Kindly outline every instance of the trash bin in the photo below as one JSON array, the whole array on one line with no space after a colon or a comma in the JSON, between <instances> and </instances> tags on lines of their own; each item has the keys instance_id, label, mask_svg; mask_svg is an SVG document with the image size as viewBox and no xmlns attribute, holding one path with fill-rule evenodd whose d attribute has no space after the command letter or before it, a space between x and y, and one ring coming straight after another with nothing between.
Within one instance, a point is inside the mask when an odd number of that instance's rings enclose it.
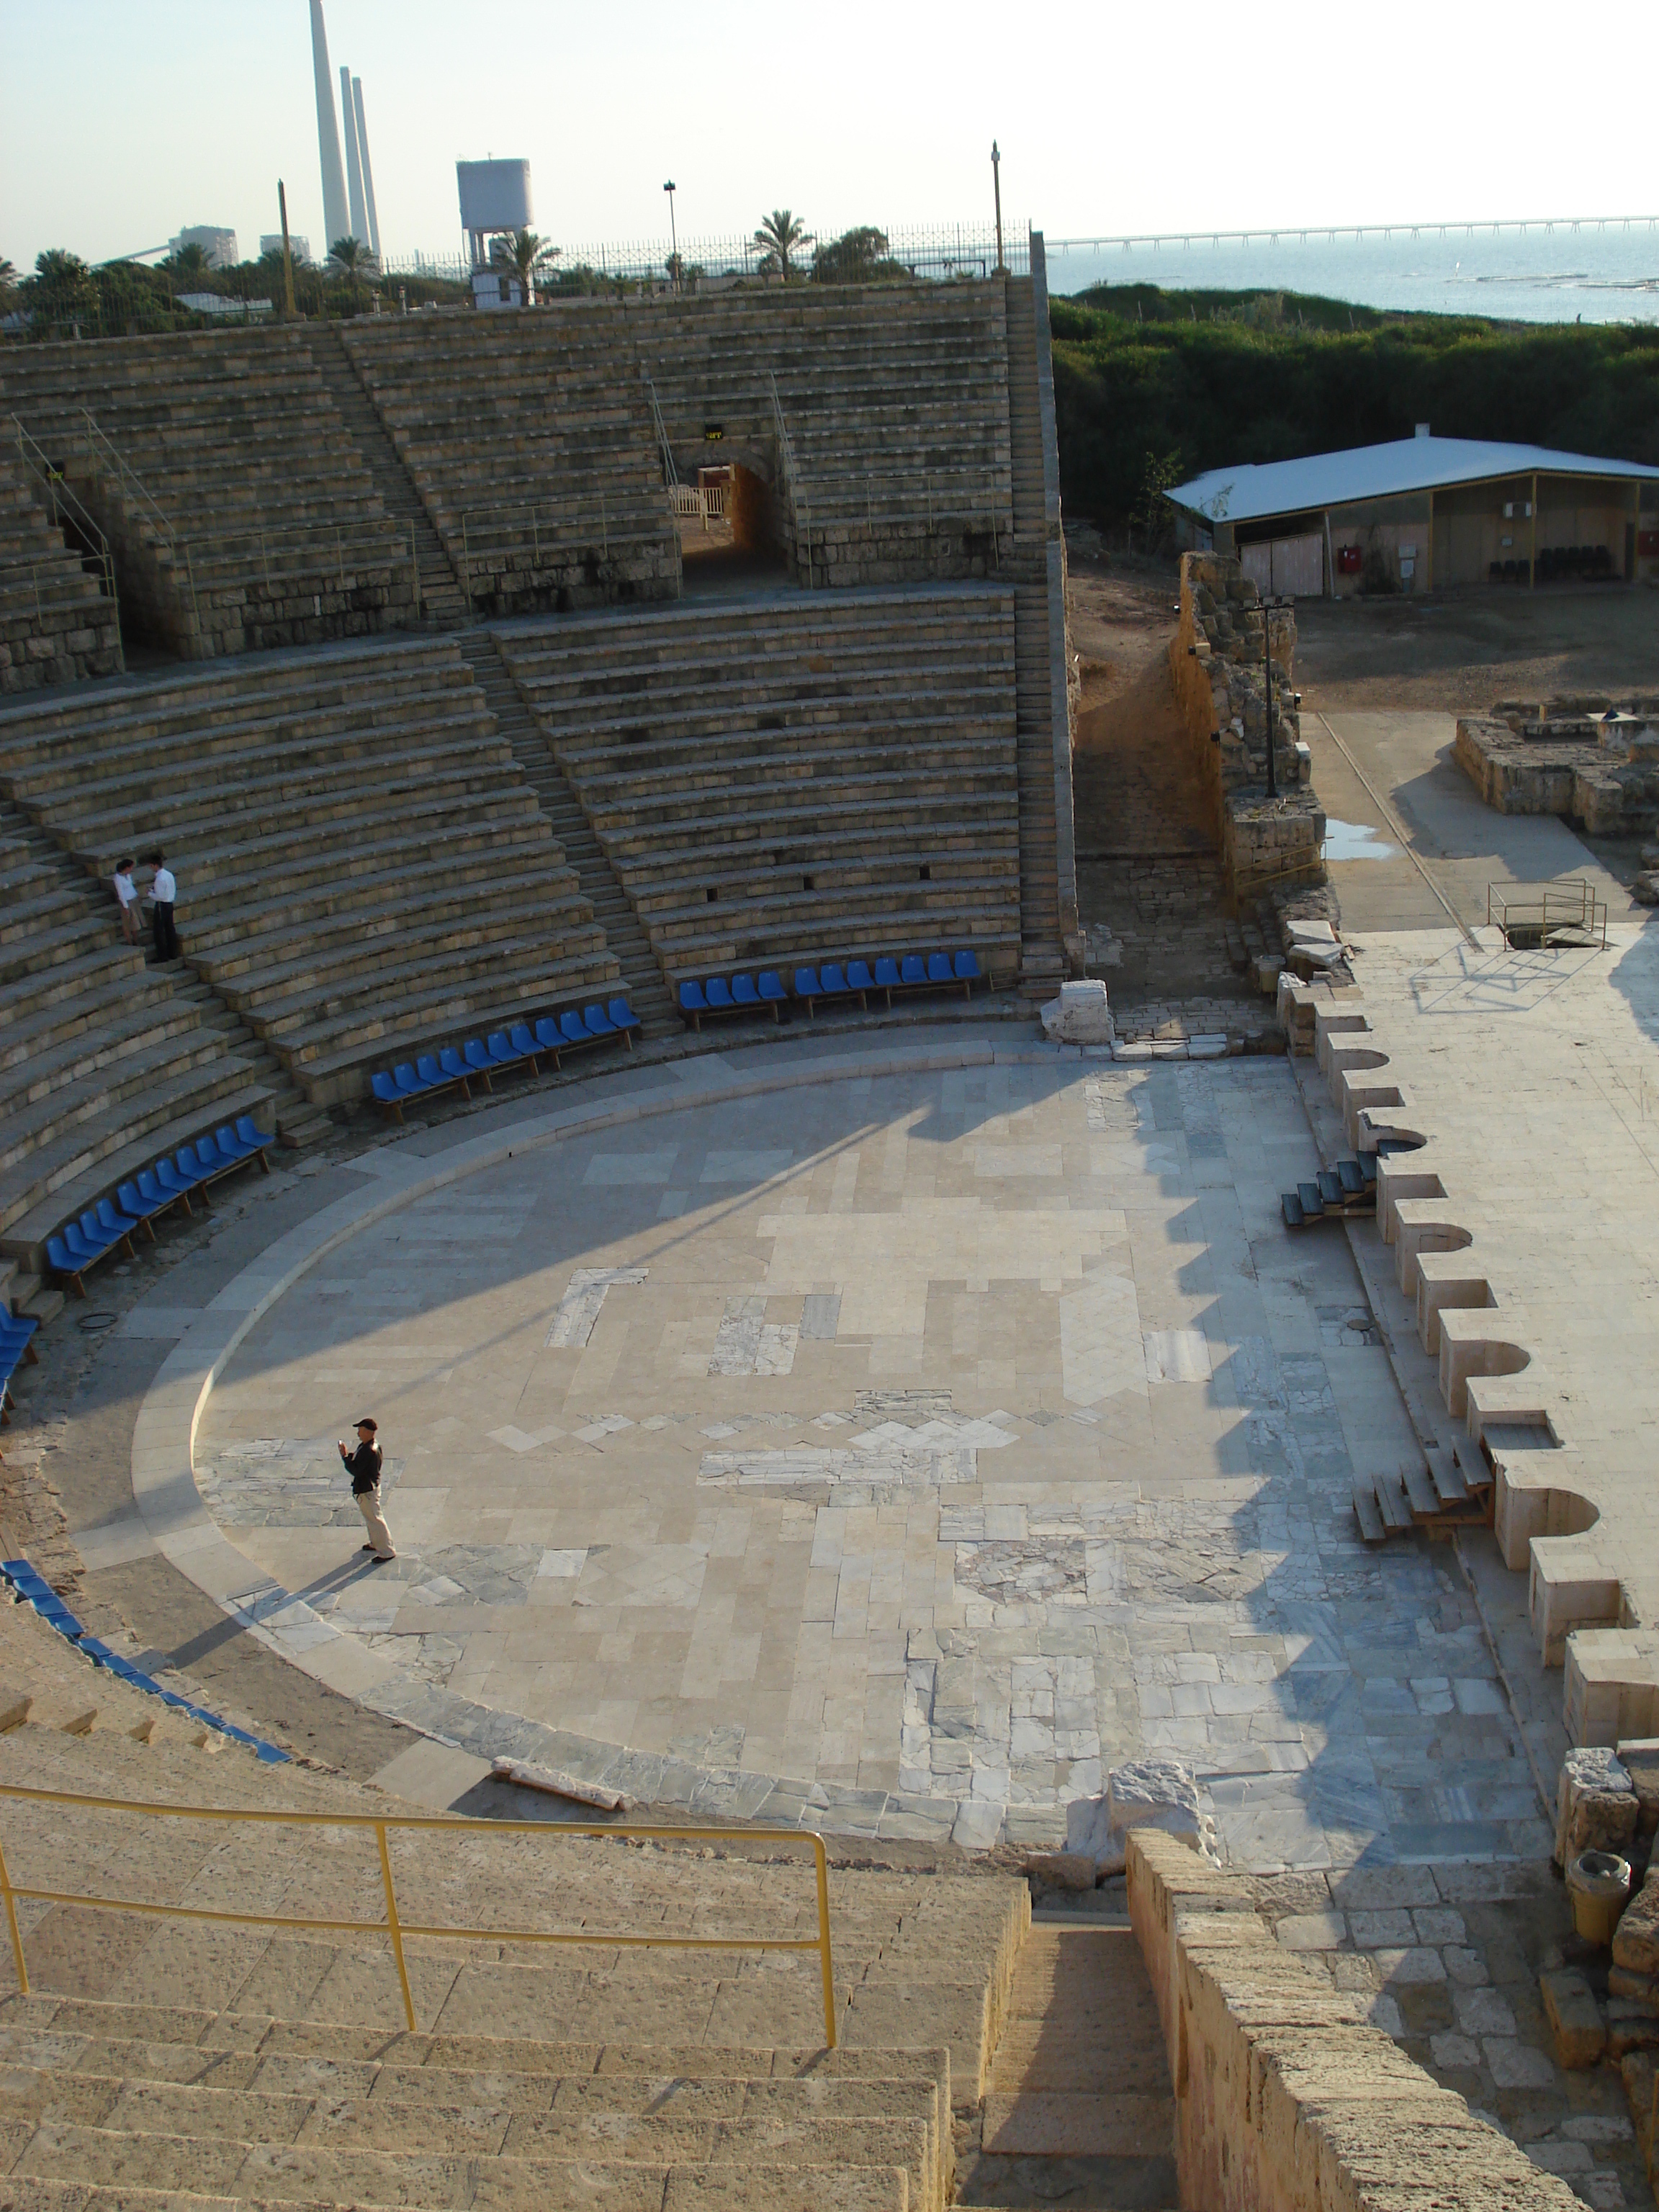
<instances>
[{"instance_id":1,"label":"trash bin","mask_svg":"<svg viewBox=\"0 0 1659 2212\"><path fill-rule=\"evenodd\" d=\"M1565 1880L1572 1904L1575 1930L1581 1937L1602 1947L1608 1947L1632 1881L1630 1863L1610 1851L1591 1850L1582 1854L1568 1866Z\"/></svg>"}]
</instances>

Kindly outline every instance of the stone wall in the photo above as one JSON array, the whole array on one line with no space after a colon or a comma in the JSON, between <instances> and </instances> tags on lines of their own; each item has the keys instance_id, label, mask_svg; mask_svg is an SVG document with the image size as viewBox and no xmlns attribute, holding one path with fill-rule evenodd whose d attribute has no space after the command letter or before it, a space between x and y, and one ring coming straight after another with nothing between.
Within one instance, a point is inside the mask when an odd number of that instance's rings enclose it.
<instances>
[{"instance_id":1,"label":"stone wall","mask_svg":"<svg viewBox=\"0 0 1659 2212\"><path fill-rule=\"evenodd\" d=\"M1211 2212L1383 2212L1404 2204L1504 2207L1504 2212L1575 2212L1582 2202L1564 2180L1540 2170L1516 2145L1408 2058L1385 2032L1364 2021L1363 1998L1338 1990L1275 1940L1245 1884L1157 1830L1134 1829L1127 1840L1128 1909L1158 2004L1176 2102L1176 2149L1182 2204Z\"/></svg>"},{"instance_id":2,"label":"stone wall","mask_svg":"<svg viewBox=\"0 0 1659 2212\"><path fill-rule=\"evenodd\" d=\"M1279 795L1267 798L1267 741L1263 621L1257 588L1231 556L1193 551L1182 558L1179 623L1170 652L1173 684L1197 766L1214 806L1218 840L1230 888L1242 894L1288 882L1321 883L1326 878L1322 853L1326 820L1307 781L1308 762L1291 696L1296 635L1293 613L1274 622L1273 763Z\"/></svg>"},{"instance_id":3,"label":"stone wall","mask_svg":"<svg viewBox=\"0 0 1659 2212\"><path fill-rule=\"evenodd\" d=\"M1636 696L1625 700L1570 698L1544 702L1499 702L1490 715L1458 719L1453 756L1487 805L1504 814L1553 814L1581 824L1593 835L1649 835L1659 827L1659 698Z\"/></svg>"}]
</instances>

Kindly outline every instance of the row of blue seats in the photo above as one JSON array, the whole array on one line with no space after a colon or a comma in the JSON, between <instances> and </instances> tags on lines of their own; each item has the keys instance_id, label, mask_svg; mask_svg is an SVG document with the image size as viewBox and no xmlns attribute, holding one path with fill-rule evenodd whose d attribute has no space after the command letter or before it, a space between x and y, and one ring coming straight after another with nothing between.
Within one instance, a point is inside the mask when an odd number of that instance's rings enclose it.
<instances>
[{"instance_id":1,"label":"row of blue seats","mask_svg":"<svg viewBox=\"0 0 1659 2212\"><path fill-rule=\"evenodd\" d=\"M400 1121L405 1103L458 1085L470 1101L472 1080L481 1080L486 1091L493 1090L493 1075L525 1067L534 1075L545 1058L558 1070L565 1052L622 1037L631 1052L633 1031L641 1023L624 997L616 997L606 1006L597 1004L492 1032L483 1040L476 1039L371 1075L371 1090L377 1104Z\"/></svg>"},{"instance_id":2,"label":"row of blue seats","mask_svg":"<svg viewBox=\"0 0 1659 2212\"><path fill-rule=\"evenodd\" d=\"M46 1239L47 1259L55 1273L72 1284L77 1295L85 1296L82 1276L98 1261L118 1248L129 1260L135 1256L131 1237L141 1226L154 1243L153 1219L179 1204L193 1215L192 1194L199 1192L206 1204L206 1186L257 1158L262 1171L269 1173L267 1153L276 1134L258 1132L251 1115L241 1115L234 1123L162 1158L118 1188L116 1202L104 1199Z\"/></svg>"},{"instance_id":3,"label":"row of blue seats","mask_svg":"<svg viewBox=\"0 0 1659 2212\"><path fill-rule=\"evenodd\" d=\"M962 988L966 996L985 975L972 949L963 948L955 952L878 957L872 963L857 958L796 967L792 994L812 1013L817 1000L855 995L866 1011L871 995L880 991L890 1007L895 992ZM765 970L754 976L746 974L684 980L678 988L681 1017L697 1030L704 1015L748 1012L769 1007L775 1022L792 995L776 970Z\"/></svg>"},{"instance_id":4,"label":"row of blue seats","mask_svg":"<svg viewBox=\"0 0 1659 2212\"><path fill-rule=\"evenodd\" d=\"M38 1357L30 1340L39 1324L33 1316L13 1315L9 1309L0 1308L0 1426L5 1424L12 1409L9 1385L13 1375L20 1363L38 1364Z\"/></svg>"},{"instance_id":5,"label":"row of blue seats","mask_svg":"<svg viewBox=\"0 0 1659 2212\"><path fill-rule=\"evenodd\" d=\"M88 1631L26 1558L0 1562L0 1576L11 1587L19 1601L25 1602L94 1662L131 1686L154 1695L190 1717L252 1749L262 1764L289 1763L292 1755L169 1690Z\"/></svg>"}]
</instances>

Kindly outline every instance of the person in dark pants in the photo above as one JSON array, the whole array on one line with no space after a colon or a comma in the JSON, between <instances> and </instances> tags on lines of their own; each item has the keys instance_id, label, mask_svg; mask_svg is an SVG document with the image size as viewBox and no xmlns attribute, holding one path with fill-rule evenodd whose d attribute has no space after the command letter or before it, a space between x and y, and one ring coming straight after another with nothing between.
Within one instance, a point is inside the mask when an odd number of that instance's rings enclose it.
<instances>
[{"instance_id":1,"label":"person in dark pants","mask_svg":"<svg viewBox=\"0 0 1659 2212\"><path fill-rule=\"evenodd\" d=\"M358 1443L355 1451L349 1451L343 1439L337 1443L343 1463L350 1473L353 1496L365 1522L369 1540L361 1548L371 1553L378 1565L396 1558L395 1547L381 1510L380 1487L383 1455L377 1442L377 1424L367 1417L356 1424Z\"/></svg>"},{"instance_id":2,"label":"person in dark pants","mask_svg":"<svg viewBox=\"0 0 1659 2212\"><path fill-rule=\"evenodd\" d=\"M176 880L166 864L165 854L158 849L148 856L148 863L154 871L149 893L153 910L156 962L167 963L179 957L179 947L174 919Z\"/></svg>"}]
</instances>

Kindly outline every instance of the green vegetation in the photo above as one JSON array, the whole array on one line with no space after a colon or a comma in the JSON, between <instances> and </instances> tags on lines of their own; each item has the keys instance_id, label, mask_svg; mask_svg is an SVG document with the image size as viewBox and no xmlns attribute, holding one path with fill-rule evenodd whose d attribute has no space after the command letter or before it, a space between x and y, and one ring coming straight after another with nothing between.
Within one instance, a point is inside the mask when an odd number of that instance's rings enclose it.
<instances>
[{"instance_id":1,"label":"green vegetation","mask_svg":"<svg viewBox=\"0 0 1659 2212\"><path fill-rule=\"evenodd\" d=\"M778 209L764 217L754 234L753 245L762 257L762 270L779 272L787 283L796 265L793 258L804 248L815 243L813 236L788 209Z\"/></svg>"},{"instance_id":2,"label":"green vegetation","mask_svg":"<svg viewBox=\"0 0 1659 2212\"><path fill-rule=\"evenodd\" d=\"M1212 467L1279 459L1411 435L1414 423L1427 420L1439 435L1522 441L1659 465L1659 328L1626 325L1512 325L1472 318L1388 313L1295 294L1186 293L1137 286L1106 286L1051 302L1061 485L1067 514L1113 526L1152 524L1160 489Z\"/></svg>"},{"instance_id":3,"label":"green vegetation","mask_svg":"<svg viewBox=\"0 0 1659 2212\"><path fill-rule=\"evenodd\" d=\"M819 245L813 258L812 281L830 283L863 283L906 280L909 273L903 264L891 258L888 235L874 226L860 226L847 232L830 243Z\"/></svg>"},{"instance_id":4,"label":"green vegetation","mask_svg":"<svg viewBox=\"0 0 1659 2212\"><path fill-rule=\"evenodd\" d=\"M53 249L38 255L33 275L0 285L0 316L22 318L8 334L37 340L135 335L194 328L234 316L210 316L181 305L183 297L209 293L230 301L270 301L279 309L283 296L280 252L226 270L211 267L198 246L191 245L155 267L125 260L90 269L73 252ZM332 253L327 267L295 263L294 278L296 310L306 318L338 319L373 310L375 295L365 278L374 273L372 259L352 240L354 267L343 267ZM383 292L406 295L409 306L467 304L471 298L468 283L438 278L394 276L384 281ZM572 289L582 289L580 272L572 272Z\"/></svg>"}]
</instances>

